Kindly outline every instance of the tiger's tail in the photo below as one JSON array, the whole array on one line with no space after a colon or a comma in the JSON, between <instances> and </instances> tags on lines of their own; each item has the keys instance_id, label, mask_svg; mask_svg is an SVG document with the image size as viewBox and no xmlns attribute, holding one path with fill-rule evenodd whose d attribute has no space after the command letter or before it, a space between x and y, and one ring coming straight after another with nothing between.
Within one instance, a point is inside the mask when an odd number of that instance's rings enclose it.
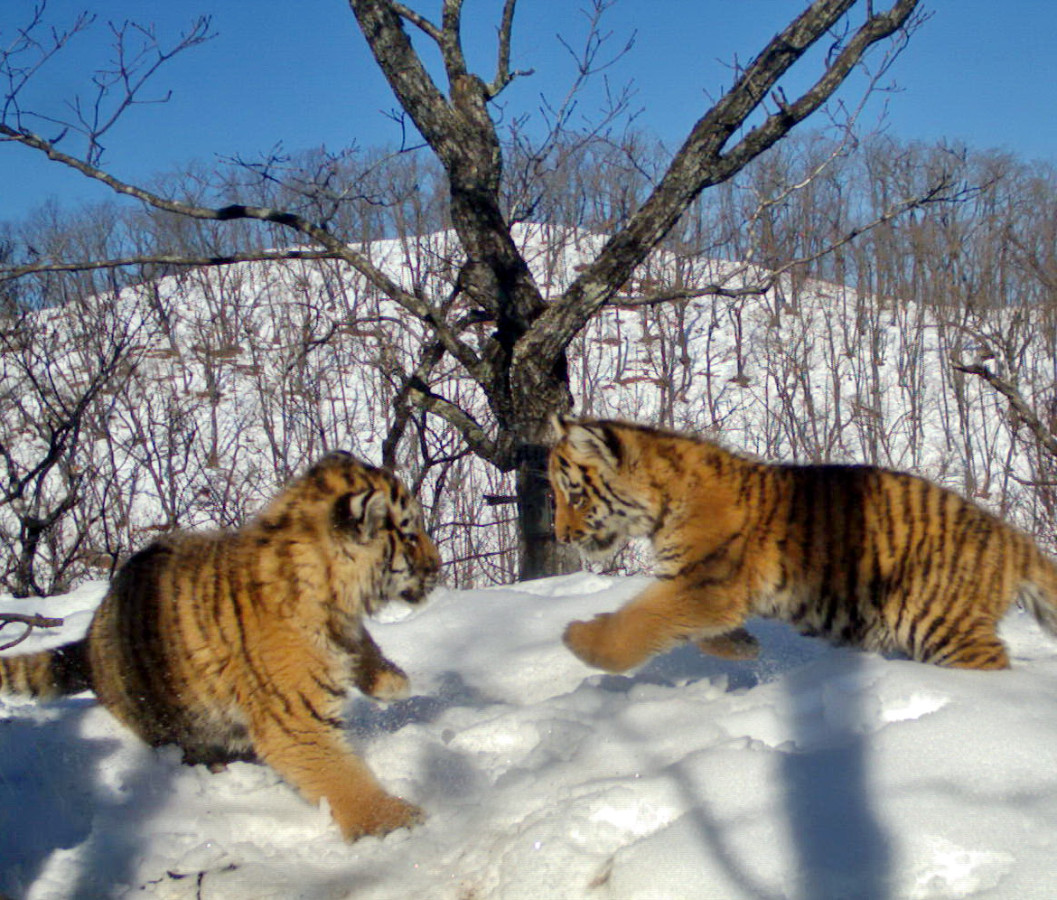
<instances>
[{"instance_id":1,"label":"tiger's tail","mask_svg":"<svg viewBox=\"0 0 1057 900\"><path fill-rule=\"evenodd\" d=\"M1028 575L1020 587L1017 599L1021 605L1033 615L1044 629L1052 635L1057 636L1057 563L1038 547L1034 547L1034 557L1029 565Z\"/></svg>"},{"instance_id":2,"label":"tiger's tail","mask_svg":"<svg viewBox=\"0 0 1057 900\"><path fill-rule=\"evenodd\" d=\"M0 657L0 691L46 699L80 692L91 688L91 674L87 638L55 649L9 657Z\"/></svg>"}]
</instances>

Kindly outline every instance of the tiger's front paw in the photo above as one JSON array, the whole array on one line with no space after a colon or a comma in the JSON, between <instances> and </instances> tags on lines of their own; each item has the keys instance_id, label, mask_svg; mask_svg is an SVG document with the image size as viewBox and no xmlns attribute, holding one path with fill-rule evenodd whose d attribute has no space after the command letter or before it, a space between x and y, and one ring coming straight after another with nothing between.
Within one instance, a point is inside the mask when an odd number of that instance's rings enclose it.
<instances>
[{"instance_id":1,"label":"tiger's front paw","mask_svg":"<svg viewBox=\"0 0 1057 900\"><path fill-rule=\"evenodd\" d=\"M400 798L382 793L366 801L362 806L350 811L335 810L335 817L346 839L352 841L366 835L380 836L401 828L411 828L423 822L425 818L424 812L418 807Z\"/></svg>"},{"instance_id":2,"label":"tiger's front paw","mask_svg":"<svg viewBox=\"0 0 1057 900\"><path fill-rule=\"evenodd\" d=\"M373 698L385 702L390 702L405 699L410 695L410 678L401 670L395 667L391 669L381 670L375 674L369 695Z\"/></svg>"},{"instance_id":3,"label":"tiger's front paw","mask_svg":"<svg viewBox=\"0 0 1057 900\"><path fill-rule=\"evenodd\" d=\"M366 695L384 702L406 699L410 694L410 681L403 669L379 654L361 663L356 673L355 682L360 691Z\"/></svg>"},{"instance_id":4,"label":"tiger's front paw","mask_svg":"<svg viewBox=\"0 0 1057 900\"><path fill-rule=\"evenodd\" d=\"M405 699L410 695L410 680L404 671L388 660L384 660L380 666L370 671L361 671L357 680L357 685L363 693L379 701L388 702Z\"/></svg>"},{"instance_id":5,"label":"tiger's front paw","mask_svg":"<svg viewBox=\"0 0 1057 900\"><path fill-rule=\"evenodd\" d=\"M588 665L615 673L627 671L644 661L650 654L648 649L636 645L634 641L621 634L616 626L615 614L603 613L588 621L574 621L567 626L562 640L572 653Z\"/></svg>"}]
</instances>

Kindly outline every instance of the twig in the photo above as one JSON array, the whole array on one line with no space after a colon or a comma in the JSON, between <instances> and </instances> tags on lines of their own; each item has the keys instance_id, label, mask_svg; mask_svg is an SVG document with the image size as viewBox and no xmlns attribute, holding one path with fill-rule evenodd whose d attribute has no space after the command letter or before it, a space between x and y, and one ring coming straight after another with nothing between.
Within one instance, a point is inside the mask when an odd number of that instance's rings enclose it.
<instances>
[{"instance_id":1,"label":"twig","mask_svg":"<svg viewBox=\"0 0 1057 900\"><path fill-rule=\"evenodd\" d=\"M0 645L0 651L10 649L25 640L35 627L49 628L62 626L64 620L60 618L46 617L40 614L0 613L0 630L12 623L25 625L26 629L19 637L7 643Z\"/></svg>"}]
</instances>

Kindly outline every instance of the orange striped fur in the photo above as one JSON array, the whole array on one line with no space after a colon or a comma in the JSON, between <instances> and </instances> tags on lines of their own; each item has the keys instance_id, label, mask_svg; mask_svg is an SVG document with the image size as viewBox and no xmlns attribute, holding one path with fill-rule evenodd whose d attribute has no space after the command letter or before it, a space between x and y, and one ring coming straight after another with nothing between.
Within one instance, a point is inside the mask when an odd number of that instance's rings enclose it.
<instances>
[{"instance_id":1,"label":"orange striped fur","mask_svg":"<svg viewBox=\"0 0 1057 900\"><path fill-rule=\"evenodd\" d=\"M413 603L423 600L439 570L439 555L423 528L418 504L394 476L341 452L329 454L288 485L259 515L235 532L176 533L160 539L130 558L116 575L83 640L55 651L0 659L0 687L44 697L91 687L105 707L150 745L179 744L187 761L213 763L254 756L273 767L313 803L325 797L335 819L348 839L411 825L421 817L418 808L386 793L345 742L340 716L349 685L381 700L406 695L407 677L385 657L363 626L363 617L396 596Z\"/></svg>"},{"instance_id":2,"label":"orange striped fur","mask_svg":"<svg viewBox=\"0 0 1057 900\"><path fill-rule=\"evenodd\" d=\"M804 633L880 652L901 652L916 660L950 667L997 669L1010 665L1006 649L996 633L997 624L1013 602L1023 602L1051 633L1057 634L1057 568L1031 538L953 492L918 477L869 466L765 464L728 451L710 441L627 423L603 420L557 420L558 440L550 455L549 471L556 502L556 529L559 540L576 544L588 555L609 554L634 537L649 537L656 557L656 582L618 611L568 625L563 640L585 663L611 671L625 671L685 640L695 641L706 651L726 656L753 656L756 642L741 626L751 616L784 619Z\"/></svg>"}]
</instances>

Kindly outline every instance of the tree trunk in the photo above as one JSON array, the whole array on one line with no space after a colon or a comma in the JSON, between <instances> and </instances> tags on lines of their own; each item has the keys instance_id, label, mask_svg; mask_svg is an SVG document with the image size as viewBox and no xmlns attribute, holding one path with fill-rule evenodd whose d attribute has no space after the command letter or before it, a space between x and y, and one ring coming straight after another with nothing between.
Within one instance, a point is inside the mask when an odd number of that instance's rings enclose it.
<instances>
[{"instance_id":1,"label":"tree trunk","mask_svg":"<svg viewBox=\"0 0 1057 900\"><path fill-rule=\"evenodd\" d=\"M526 442L521 444L516 486L520 538L519 555L519 580L528 580L541 577L578 571L581 567L581 561L576 551L556 540L553 525L553 506L547 471L548 445Z\"/></svg>"},{"instance_id":2,"label":"tree trunk","mask_svg":"<svg viewBox=\"0 0 1057 900\"><path fill-rule=\"evenodd\" d=\"M20 539L21 546L15 571L11 580L11 594L17 598L27 598L35 595L41 597L42 593L36 583L35 566L41 539L46 529L45 525L39 518L25 515L22 519Z\"/></svg>"},{"instance_id":3,"label":"tree trunk","mask_svg":"<svg viewBox=\"0 0 1057 900\"><path fill-rule=\"evenodd\" d=\"M520 544L520 580L578 571L582 567L579 555L573 548L557 543L553 526L553 503L547 471L548 452L554 440L551 418L555 413L567 413L573 408L566 355L562 351L555 366L547 366L537 357L520 355L515 347L511 366L509 386L512 408L516 417L517 455L517 471L516 492L518 501Z\"/></svg>"}]
</instances>

